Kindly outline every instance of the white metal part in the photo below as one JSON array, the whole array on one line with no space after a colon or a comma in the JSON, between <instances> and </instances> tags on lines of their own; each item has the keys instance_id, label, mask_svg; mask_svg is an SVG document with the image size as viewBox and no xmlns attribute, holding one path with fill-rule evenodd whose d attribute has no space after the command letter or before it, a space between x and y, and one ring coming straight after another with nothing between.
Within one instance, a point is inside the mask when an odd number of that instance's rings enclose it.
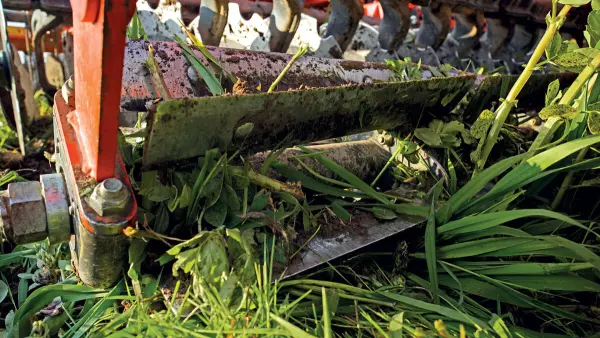
<instances>
[{"instance_id":1,"label":"white metal part","mask_svg":"<svg viewBox=\"0 0 600 338\"><path fill-rule=\"evenodd\" d=\"M151 8L147 1L143 0L138 0L136 5L137 7L137 14L141 22L145 32L149 40L166 41L172 41L175 34L185 38L185 33L179 22L182 18L181 13L181 4L176 1L171 1L167 2L163 0L155 10Z\"/></svg>"}]
</instances>

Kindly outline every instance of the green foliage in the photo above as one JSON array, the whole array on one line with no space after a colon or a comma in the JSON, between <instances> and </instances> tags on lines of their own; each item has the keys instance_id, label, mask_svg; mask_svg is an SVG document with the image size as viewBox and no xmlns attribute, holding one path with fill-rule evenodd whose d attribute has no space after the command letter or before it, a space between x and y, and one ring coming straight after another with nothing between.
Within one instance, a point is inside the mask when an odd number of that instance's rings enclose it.
<instances>
[{"instance_id":1,"label":"green foliage","mask_svg":"<svg viewBox=\"0 0 600 338\"><path fill-rule=\"evenodd\" d=\"M205 83L210 91L214 96L223 95L225 92L223 87L220 81L210 69L207 68L193 52L186 42L176 35L174 37L176 41L182 49L185 57L200 77Z\"/></svg>"},{"instance_id":2,"label":"green foliage","mask_svg":"<svg viewBox=\"0 0 600 338\"><path fill-rule=\"evenodd\" d=\"M457 121L452 121L445 123L439 120L432 120L427 128L418 128L414 130L414 135L428 146L438 148L451 148L460 146L462 142L459 136L460 134L463 140L468 144L472 143L472 138L466 130L463 124Z\"/></svg>"},{"instance_id":3,"label":"green foliage","mask_svg":"<svg viewBox=\"0 0 600 338\"><path fill-rule=\"evenodd\" d=\"M134 40L139 40L143 39L145 40L148 38L145 32L136 10L133 14L132 18L127 28L126 34L127 38Z\"/></svg>"}]
</instances>

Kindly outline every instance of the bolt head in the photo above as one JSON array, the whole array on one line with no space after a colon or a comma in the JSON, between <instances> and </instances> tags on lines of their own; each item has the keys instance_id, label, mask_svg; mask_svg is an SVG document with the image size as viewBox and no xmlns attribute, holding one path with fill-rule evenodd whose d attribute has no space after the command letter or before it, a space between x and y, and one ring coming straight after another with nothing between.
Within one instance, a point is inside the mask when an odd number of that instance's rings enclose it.
<instances>
[{"instance_id":1,"label":"bolt head","mask_svg":"<svg viewBox=\"0 0 600 338\"><path fill-rule=\"evenodd\" d=\"M75 91L73 74L63 85L61 89L61 93L64 100L67 105L71 106L75 106Z\"/></svg>"},{"instance_id":2,"label":"bolt head","mask_svg":"<svg viewBox=\"0 0 600 338\"><path fill-rule=\"evenodd\" d=\"M12 183L8 185L8 197L3 199L6 203L2 203L5 208L1 213L6 213L10 222L5 222L4 215L2 215L4 226L8 236L17 244L29 243L42 240L48 236L47 223L47 219L41 184L38 182L22 182Z\"/></svg>"},{"instance_id":3,"label":"bolt head","mask_svg":"<svg viewBox=\"0 0 600 338\"><path fill-rule=\"evenodd\" d=\"M128 189L126 185L118 179L114 178L109 178L98 184L95 188L88 200L89 205L99 216L121 216L126 213L130 205L131 197Z\"/></svg>"}]
</instances>

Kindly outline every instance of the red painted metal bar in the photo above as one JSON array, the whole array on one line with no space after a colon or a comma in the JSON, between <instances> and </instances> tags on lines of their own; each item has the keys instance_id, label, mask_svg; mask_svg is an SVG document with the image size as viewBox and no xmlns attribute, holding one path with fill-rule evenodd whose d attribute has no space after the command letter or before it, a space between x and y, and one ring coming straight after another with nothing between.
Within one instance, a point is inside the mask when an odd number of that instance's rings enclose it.
<instances>
[{"instance_id":1,"label":"red painted metal bar","mask_svg":"<svg viewBox=\"0 0 600 338\"><path fill-rule=\"evenodd\" d=\"M120 95L127 25L135 9L135 1L129 0L70 0L73 12L74 41L75 49L74 54L76 111L68 118L76 131L82 159L82 171L98 181L114 176L115 161L117 150L117 138Z\"/></svg>"}]
</instances>

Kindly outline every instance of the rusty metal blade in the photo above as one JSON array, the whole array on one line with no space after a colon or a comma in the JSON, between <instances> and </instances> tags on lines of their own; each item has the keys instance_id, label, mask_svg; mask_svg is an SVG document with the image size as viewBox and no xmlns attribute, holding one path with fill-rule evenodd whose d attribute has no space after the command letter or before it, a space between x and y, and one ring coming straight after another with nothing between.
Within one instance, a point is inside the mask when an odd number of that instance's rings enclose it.
<instances>
[{"instance_id":1,"label":"rusty metal blade","mask_svg":"<svg viewBox=\"0 0 600 338\"><path fill-rule=\"evenodd\" d=\"M396 83L379 83L341 86L282 92L197 98L172 100L160 103L153 115L148 118L150 122L144 157L144 166L150 166L204 155L206 150L217 147L224 151L241 149L245 152L255 152L269 149L283 142L286 146L347 135L364 131L393 128L404 124L415 123L424 112L434 116L445 116L473 85L475 77L471 75Z\"/></svg>"}]
</instances>

